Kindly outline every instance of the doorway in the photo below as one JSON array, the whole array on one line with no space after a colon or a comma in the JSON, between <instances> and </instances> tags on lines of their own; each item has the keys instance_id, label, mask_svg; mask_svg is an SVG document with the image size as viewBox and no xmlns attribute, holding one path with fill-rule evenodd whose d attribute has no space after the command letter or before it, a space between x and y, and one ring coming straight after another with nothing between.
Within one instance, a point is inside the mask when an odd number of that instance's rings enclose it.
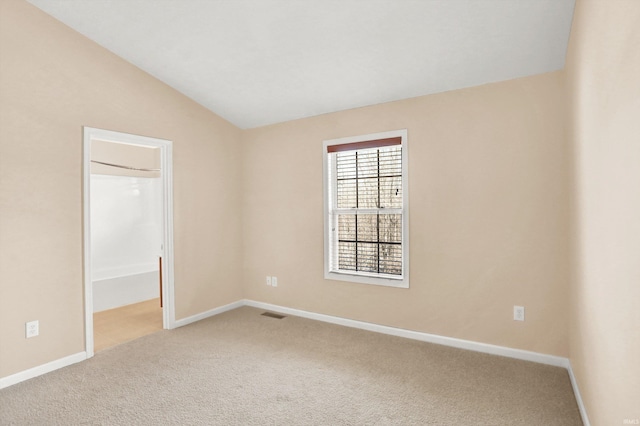
<instances>
[{"instance_id":1,"label":"doorway","mask_svg":"<svg viewBox=\"0 0 640 426\"><path fill-rule=\"evenodd\" d=\"M162 302L162 329L174 328L175 319L173 269L172 154L171 141L93 128L84 127L83 155L84 259L85 339L87 357L93 356L98 344L104 346L104 336L96 334L94 321L103 321L120 316L120 323L111 324L124 330L134 328L126 323L126 316L137 320L150 315L150 309L158 310L154 300L143 302L142 299L159 298ZM127 214L131 217L143 217L142 224L137 229L127 228ZM117 234L129 235L128 242L118 241ZM160 326L158 317L155 325L146 327L152 331ZM128 199L136 201L130 205L126 204ZM117 262L117 256L127 261ZM121 205L117 207L113 204L119 201ZM150 247L154 251L149 258Z\"/></svg>"}]
</instances>

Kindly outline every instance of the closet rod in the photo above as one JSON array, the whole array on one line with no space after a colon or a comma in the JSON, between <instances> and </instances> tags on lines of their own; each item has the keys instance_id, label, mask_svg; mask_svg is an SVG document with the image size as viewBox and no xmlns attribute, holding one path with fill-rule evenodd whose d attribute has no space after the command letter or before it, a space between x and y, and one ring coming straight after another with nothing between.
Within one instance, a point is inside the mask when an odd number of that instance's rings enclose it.
<instances>
[{"instance_id":1,"label":"closet rod","mask_svg":"<svg viewBox=\"0 0 640 426\"><path fill-rule=\"evenodd\" d=\"M95 163L108 166L114 167L131 170L137 171L150 172L156 172L162 170L160 169L155 169L137 168L126 166L111 163L98 161L96 160L91 160L92 163Z\"/></svg>"}]
</instances>

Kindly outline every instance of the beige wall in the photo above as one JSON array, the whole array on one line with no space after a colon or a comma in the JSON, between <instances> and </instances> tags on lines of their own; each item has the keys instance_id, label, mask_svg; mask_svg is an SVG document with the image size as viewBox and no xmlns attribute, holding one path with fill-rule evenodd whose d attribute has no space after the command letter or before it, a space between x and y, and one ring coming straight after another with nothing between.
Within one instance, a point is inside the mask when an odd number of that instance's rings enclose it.
<instances>
[{"instance_id":1,"label":"beige wall","mask_svg":"<svg viewBox=\"0 0 640 426\"><path fill-rule=\"evenodd\" d=\"M21 0L0 0L0 378L84 350L82 275L82 125L174 140L174 168L177 318L184 318L243 297L338 316L555 355L570 356L592 424L621 424L624 418L639 419L640 293L640 143L640 44L640 1L578 1L566 72L558 72L337 113L240 132L238 129ZM397 289L323 280L322 191L322 140L405 128L409 131L411 288ZM24 321L40 319L41 336L24 339ZM513 304L527 307L525 323L512 321ZM279 276L277 289L264 285L265 275Z\"/></svg>"},{"instance_id":2,"label":"beige wall","mask_svg":"<svg viewBox=\"0 0 640 426\"><path fill-rule=\"evenodd\" d=\"M92 162L97 161L140 169L152 170L161 168L160 149L158 148L110 142L98 140L91 141L91 174L98 174L116 176L153 177L160 177L160 171L150 171L134 170L110 166L99 163Z\"/></svg>"},{"instance_id":3,"label":"beige wall","mask_svg":"<svg viewBox=\"0 0 640 426\"><path fill-rule=\"evenodd\" d=\"M175 260L176 315L179 319L241 299L240 276L239 167L240 161L239 130L227 122L23 1L1 0L0 6L0 373L2 377L84 350L82 255L82 125L172 140L174 156ZM24 322L40 320L40 337L24 339Z\"/></svg>"},{"instance_id":4,"label":"beige wall","mask_svg":"<svg viewBox=\"0 0 640 426\"><path fill-rule=\"evenodd\" d=\"M572 292L572 312L570 324L570 357L591 423L595 425L620 425L627 419L638 421L640 415L640 2L636 0L594 1L578 1L566 66L573 111L573 140L576 162L576 232L575 239L576 269Z\"/></svg>"},{"instance_id":5,"label":"beige wall","mask_svg":"<svg viewBox=\"0 0 640 426\"><path fill-rule=\"evenodd\" d=\"M243 291L246 298L337 316L567 357L568 249L568 154L566 147L563 74L558 72L532 77L304 119L243 132L243 193L244 268ZM323 280L323 231L322 140L405 128L408 132L410 208L410 289L401 289ZM513 322L513 304L526 306L526 322ZM278 288L265 286L266 275L278 276Z\"/></svg>"}]
</instances>

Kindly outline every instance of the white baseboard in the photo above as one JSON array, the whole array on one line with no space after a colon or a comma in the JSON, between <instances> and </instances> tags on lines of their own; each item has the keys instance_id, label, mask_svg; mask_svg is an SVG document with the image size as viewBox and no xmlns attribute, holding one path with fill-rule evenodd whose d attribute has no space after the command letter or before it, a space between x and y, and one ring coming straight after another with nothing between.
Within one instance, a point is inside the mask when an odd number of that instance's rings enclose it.
<instances>
[{"instance_id":1,"label":"white baseboard","mask_svg":"<svg viewBox=\"0 0 640 426\"><path fill-rule=\"evenodd\" d=\"M244 300L240 300L235 302L222 306L200 313L186 318L174 321L172 328L176 328L184 326L222 313L231 310L244 306Z\"/></svg>"},{"instance_id":2,"label":"white baseboard","mask_svg":"<svg viewBox=\"0 0 640 426\"><path fill-rule=\"evenodd\" d=\"M386 326L365 322L289 308L251 300L245 300L245 305L292 315L355 328L401 337L468 350L502 356L554 366L568 368L569 362L567 358L500 346L420 332Z\"/></svg>"},{"instance_id":3,"label":"white baseboard","mask_svg":"<svg viewBox=\"0 0 640 426\"><path fill-rule=\"evenodd\" d=\"M21 382L53 371L79 362L86 360L87 356L86 352L80 352L78 353L61 358L14 374L6 377L0 378L0 389L2 389Z\"/></svg>"},{"instance_id":4,"label":"white baseboard","mask_svg":"<svg viewBox=\"0 0 640 426\"><path fill-rule=\"evenodd\" d=\"M579 410L584 426L590 426L590 423L587 414L579 389L570 361L569 360L567 369L568 371L571 383L574 393Z\"/></svg>"}]
</instances>

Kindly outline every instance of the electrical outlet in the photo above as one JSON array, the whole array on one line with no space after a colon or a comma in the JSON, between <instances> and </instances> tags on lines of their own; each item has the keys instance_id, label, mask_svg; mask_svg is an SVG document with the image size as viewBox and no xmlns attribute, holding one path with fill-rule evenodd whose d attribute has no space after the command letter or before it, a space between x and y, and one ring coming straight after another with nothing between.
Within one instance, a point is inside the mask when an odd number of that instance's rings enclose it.
<instances>
[{"instance_id":1,"label":"electrical outlet","mask_svg":"<svg viewBox=\"0 0 640 426\"><path fill-rule=\"evenodd\" d=\"M29 338L34 337L39 335L39 321L34 321L28 322L25 324L25 328L26 338Z\"/></svg>"},{"instance_id":2,"label":"electrical outlet","mask_svg":"<svg viewBox=\"0 0 640 426\"><path fill-rule=\"evenodd\" d=\"M274 277L271 277L272 286L275 287L279 286L278 285L277 277L273 276Z\"/></svg>"},{"instance_id":3,"label":"electrical outlet","mask_svg":"<svg viewBox=\"0 0 640 426\"><path fill-rule=\"evenodd\" d=\"M519 321L524 321L525 319L525 308L522 306L514 306L514 312L513 310L514 320Z\"/></svg>"},{"instance_id":4,"label":"electrical outlet","mask_svg":"<svg viewBox=\"0 0 640 426\"><path fill-rule=\"evenodd\" d=\"M268 276L266 278L266 285L271 286L272 284L272 277Z\"/></svg>"}]
</instances>

